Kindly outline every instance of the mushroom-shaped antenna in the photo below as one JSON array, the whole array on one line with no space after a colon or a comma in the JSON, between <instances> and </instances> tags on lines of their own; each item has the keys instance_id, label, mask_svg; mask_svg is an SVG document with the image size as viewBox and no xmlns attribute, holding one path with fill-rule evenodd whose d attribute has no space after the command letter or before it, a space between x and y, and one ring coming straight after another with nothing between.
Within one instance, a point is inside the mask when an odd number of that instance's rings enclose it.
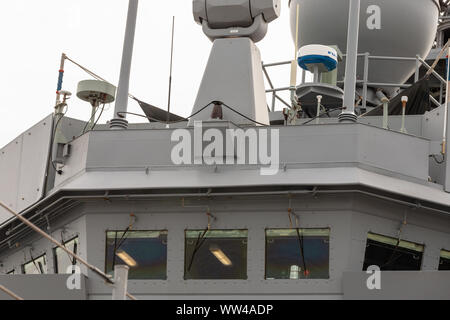
<instances>
[{"instance_id":1,"label":"mushroom-shaped antenna","mask_svg":"<svg viewBox=\"0 0 450 320\"><path fill-rule=\"evenodd\" d=\"M78 98L84 101L91 103L91 105L96 107L100 105L114 102L116 90L115 86L103 81L93 80L85 80L78 83L77 96Z\"/></svg>"}]
</instances>

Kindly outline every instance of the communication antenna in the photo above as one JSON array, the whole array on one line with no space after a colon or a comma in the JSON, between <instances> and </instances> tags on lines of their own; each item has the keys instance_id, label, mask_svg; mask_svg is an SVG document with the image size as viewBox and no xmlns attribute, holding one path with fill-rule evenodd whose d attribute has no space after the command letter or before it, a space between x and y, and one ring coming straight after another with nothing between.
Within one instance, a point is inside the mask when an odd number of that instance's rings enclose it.
<instances>
[{"instance_id":1,"label":"communication antenna","mask_svg":"<svg viewBox=\"0 0 450 320\"><path fill-rule=\"evenodd\" d=\"M172 84L173 64L174 44L175 23L175 16L173 16L172 27L172 31L171 50L170 69L169 82L168 102L167 124L167 126L169 126L170 120L171 97Z\"/></svg>"},{"instance_id":2,"label":"communication antenna","mask_svg":"<svg viewBox=\"0 0 450 320\"><path fill-rule=\"evenodd\" d=\"M95 124L95 116L100 105L105 104L111 103L115 101L116 89L114 86L106 82L97 80L85 80L80 82L79 82L77 90L77 97L82 100L90 103L92 107L91 117L85 129L86 130L89 126L89 130L93 129Z\"/></svg>"}]
</instances>

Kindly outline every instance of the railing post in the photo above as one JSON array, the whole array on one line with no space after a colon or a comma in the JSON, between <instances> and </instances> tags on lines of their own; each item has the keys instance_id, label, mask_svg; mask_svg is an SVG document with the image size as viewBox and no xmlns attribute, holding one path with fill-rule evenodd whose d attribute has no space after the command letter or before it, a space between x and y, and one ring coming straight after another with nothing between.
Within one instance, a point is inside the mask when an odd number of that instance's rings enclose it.
<instances>
[{"instance_id":1,"label":"railing post","mask_svg":"<svg viewBox=\"0 0 450 320\"><path fill-rule=\"evenodd\" d=\"M127 291L128 277L129 267L125 265L116 265L114 271L114 286L112 296L112 300L126 300Z\"/></svg>"},{"instance_id":2,"label":"railing post","mask_svg":"<svg viewBox=\"0 0 450 320\"><path fill-rule=\"evenodd\" d=\"M276 92L273 92L272 101L272 112L275 112L276 102Z\"/></svg>"},{"instance_id":3,"label":"railing post","mask_svg":"<svg viewBox=\"0 0 450 320\"><path fill-rule=\"evenodd\" d=\"M415 78L415 82L418 82L419 80L420 74L420 70L421 64L420 57L418 54L416 57L416 65Z\"/></svg>"}]
</instances>

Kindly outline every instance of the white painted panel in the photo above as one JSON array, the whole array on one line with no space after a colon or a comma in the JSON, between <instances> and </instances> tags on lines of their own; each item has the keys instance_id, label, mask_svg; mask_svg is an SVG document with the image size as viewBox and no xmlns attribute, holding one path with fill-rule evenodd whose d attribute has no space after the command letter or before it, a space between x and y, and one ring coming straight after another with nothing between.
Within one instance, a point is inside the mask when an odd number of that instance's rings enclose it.
<instances>
[{"instance_id":1,"label":"white painted panel","mask_svg":"<svg viewBox=\"0 0 450 320\"><path fill-rule=\"evenodd\" d=\"M41 197L43 193L43 188L47 163L49 146L51 138L52 115L50 115L28 130L1 150L0 151L0 200L14 210L20 212L37 202ZM11 218L10 214L0 209L0 224Z\"/></svg>"}]
</instances>

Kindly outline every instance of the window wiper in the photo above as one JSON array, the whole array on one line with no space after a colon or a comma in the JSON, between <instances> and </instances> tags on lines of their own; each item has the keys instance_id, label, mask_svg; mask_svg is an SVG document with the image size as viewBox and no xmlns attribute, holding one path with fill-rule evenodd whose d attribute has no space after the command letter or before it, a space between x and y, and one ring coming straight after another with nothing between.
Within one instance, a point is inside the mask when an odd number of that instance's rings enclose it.
<instances>
[{"instance_id":1,"label":"window wiper","mask_svg":"<svg viewBox=\"0 0 450 320\"><path fill-rule=\"evenodd\" d=\"M307 270L305 257L304 252L304 242L303 235L300 235L300 229L296 227L298 242L299 240L300 252L302 258L303 268L304 268L303 271L304 275L307 276Z\"/></svg>"},{"instance_id":2,"label":"window wiper","mask_svg":"<svg viewBox=\"0 0 450 320\"><path fill-rule=\"evenodd\" d=\"M188 267L186 271L190 271L192 267L196 254L206 240L206 235L209 230L209 228L206 228L204 232L201 235L199 232L199 235L195 244L193 252L191 256L190 262Z\"/></svg>"},{"instance_id":3,"label":"window wiper","mask_svg":"<svg viewBox=\"0 0 450 320\"><path fill-rule=\"evenodd\" d=\"M118 243L117 242L117 236L118 232L116 230L115 242L114 244L113 259L112 269L114 270L116 259L116 254L117 252L121 247L127 239L126 237L128 233L130 230L131 226L128 226L124 232Z\"/></svg>"},{"instance_id":4,"label":"window wiper","mask_svg":"<svg viewBox=\"0 0 450 320\"><path fill-rule=\"evenodd\" d=\"M38 262L38 263L40 274L44 274L43 266L41 262Z\"/></svg>"},{"instance_id":5,"label":"window wiper","mask_svg":"<svg viewBox=\"0 0 450 320\"><path fill-rule=\"evenodd\" d=\"M76 254L77 254L77 246L78 246L77 242L74 242L73 253ZM72 262L72 266L75 266L77 262L76 258L73 258Z\"/></svg>"},{"instance_id":6,"label":"window wiper","mask_svg":"<svg viewBox=\"0 0 450 320\"><path fill-rule=\"evenodd\" d=\"M39 274L43 274L42 270L37 264L32 254L32 250L30 248L30 254L31 260L37 271L41 273Z\"/></svg>"}]
</instances>

